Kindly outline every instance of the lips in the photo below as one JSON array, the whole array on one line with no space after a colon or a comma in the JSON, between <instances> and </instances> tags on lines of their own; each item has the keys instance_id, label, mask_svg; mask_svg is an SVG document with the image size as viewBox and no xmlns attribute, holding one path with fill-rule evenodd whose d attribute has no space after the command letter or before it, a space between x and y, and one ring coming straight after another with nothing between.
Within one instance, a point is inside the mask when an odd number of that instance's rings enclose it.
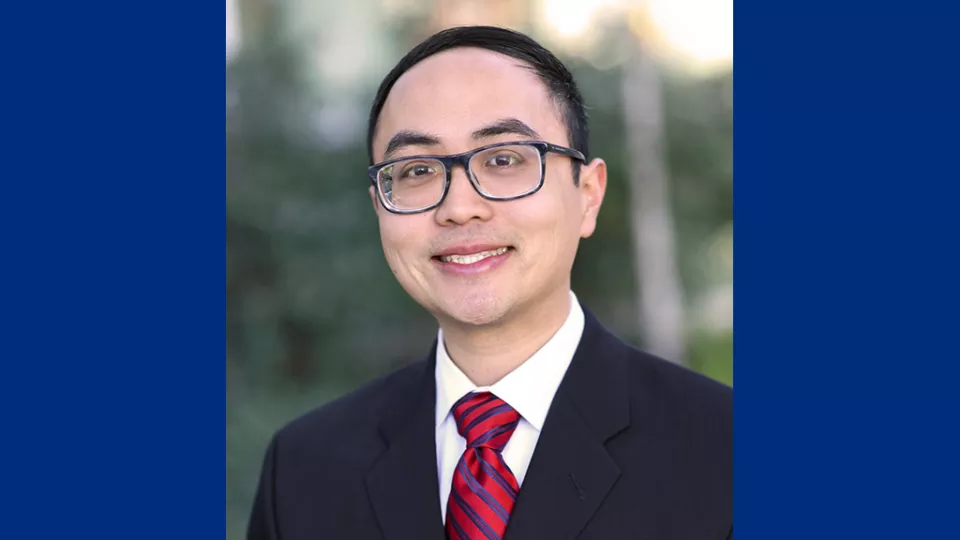
<instances>
[{"instance_id":1,"label":"lips","mask_svg":"<svg viewBox=\"0 0 960 540\"><path fill-rule=\"evenodd\" d=\"M432 257L435 262L440 265L441 270L456 275L470 275L484 272L497 267L516 249L512 246L500 244L461 244L446 248Z\"/></svg>"},{"instance_id":2,"label":"lips","mask_svg":"<svg viewBox=\"0 0 960 540\"><path fill-rule=\"evenodd\" d=\"M433 257L434 264L440 275L455 279L460 278L478 277L494 271L507 261L511 256L514 250L511 246L498 246L486 249L457 249L463 253L446 253Z\"/></svg>"},{"instance_id":3,"label":"lips","mask_svg":"<svg viewBox=\"0 0 960 540\"><path fill-rule=\"evenodd\" d=\"M479 252L467 254L452 254L439 256L438 259L443 262L448 263L452 263L466 265L473 264L485 259L506 253L509 249L509 247L502 247L494 249L481 251Z\"/></svg>"}]
</instances>

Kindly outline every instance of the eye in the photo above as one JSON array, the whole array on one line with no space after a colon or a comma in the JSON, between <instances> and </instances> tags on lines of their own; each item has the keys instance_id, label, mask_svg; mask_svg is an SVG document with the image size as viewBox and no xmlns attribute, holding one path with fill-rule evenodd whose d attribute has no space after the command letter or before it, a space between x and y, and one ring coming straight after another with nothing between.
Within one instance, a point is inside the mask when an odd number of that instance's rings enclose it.
<instances>
[{"instance_id":1,"label":"eye","mask_svg":"<svg viewBox=\"0 0 960 540\"><path fill-rule=\"evenodd\" d=\"M415 164L406 165L401 175L401 178L420 177L431 175L435 173L435 169L431 166L427 164Z\"/></svg>"},{"instance_id":2,"label":"eye","mask_svg":"<svg viewBox=\"0 0 960 540\"><path fill-rule=\"evenodd\" d=\"M501 153L493 156L488 159L485 164L489 166L502 168L517 165L523 161L518 155L511 153Z\"/></svg>"}]
</instances>

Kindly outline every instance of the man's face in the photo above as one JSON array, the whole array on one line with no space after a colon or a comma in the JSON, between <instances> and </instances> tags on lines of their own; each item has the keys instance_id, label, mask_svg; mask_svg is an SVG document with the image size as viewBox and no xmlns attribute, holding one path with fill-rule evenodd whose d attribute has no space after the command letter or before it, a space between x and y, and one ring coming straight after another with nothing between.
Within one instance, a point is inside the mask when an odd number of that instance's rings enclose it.
<instances>
[{"instance_id":1,"label":"man's face","mask_svg":"<svg viewBox=\"0 0 960 540\"><path fill-rule=\"evenodd\" d=\"M606 182L605 165L599 159L581 169L580 186L574 184L571 158L548 152L544 186L531 196L511 201L487 201L474 190L462 167L454 167L449 193L441 206L421 214L393 215L374 199L386 261L406 291L444 324L496 325L520 314L537 314L558 305L568 295L570 274L580 239L593 233ZM558 107L539 77L511 57L480 49L453 49L431 56L410 69L396 82L383 108L372 144L376 162L406 156L462 153L484 145L507 141L541 140L569 147L569 141ZM424 134L428 136L385 155L389 141L400 132ZM539 138L512 128L490 130L478 137L478 130L496 126L528 126ZM477 255L450 259L446 254Z\"/></svg>"}]
</instances>

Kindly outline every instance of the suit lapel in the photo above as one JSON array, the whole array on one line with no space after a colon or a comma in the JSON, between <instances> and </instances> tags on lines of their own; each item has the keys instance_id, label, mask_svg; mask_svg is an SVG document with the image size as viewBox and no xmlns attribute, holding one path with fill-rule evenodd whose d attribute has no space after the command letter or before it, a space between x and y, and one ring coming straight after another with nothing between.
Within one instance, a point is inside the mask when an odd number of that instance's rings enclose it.
<instances>
[{"instance_id":1,"label":"suit lapel","mask_svg":"<svg viewBox=\"0 0 960 540\"><path fill-rule=\"evenodd\" d=\"M511 516L504 540L539 538L570 540L576 538L600 507L621 476L620 468L605 446L607 442L630 426L630 388L628 384L627 349L601 326L592 314L584 308L585 326L579 346L553 401ZM439 499L435 438L435 342L417 384L409 386L387 401L380 429L388 447L366 476L367 491L376 517L386 540L410 539L441 540L445 538ZM642 451L631 455L632 467L639 476L649 476ZM652 525L654 508L637 508L636 518ZM655 485L650 484L649 492L638 494L644 502L656 501ZM654 441L647 441L640 448L650 450ZM651 396L641 395L635 398L644 401Z\"/></svg>"},{"instance_id":2,"label":"suit lapel","mask_svg":"<svg viewBox=\"0 0 960 540\"><path fill-rule=\"evenodd\" d=\"M609 346L610 337L591 314L584 309L586 318L584 333L567 373L554 398L509 522L505 540L521 540L531 538L574 539L598 509L622 472L603 444L629 425L629 391L626 374L627 365L620 348Z\"/></svg>"},{"instance_id":3,"label":"suit lapel","mask_svg":"<svg viewBox=\"0 0 960 540\"><path fill-rule=\"evenodd\" d=\"M444 533L439 498L435 438L435 383L433 373L435 348L424 363L424 372L419 385L407 389L409 394L397 397L384 412L384 419L381 424L381 432L387 443L388 447L366 477L367 490L376 517L387 540L397 540L414 538L426 540L444 540Z\"/></svg>"}]
</instances>

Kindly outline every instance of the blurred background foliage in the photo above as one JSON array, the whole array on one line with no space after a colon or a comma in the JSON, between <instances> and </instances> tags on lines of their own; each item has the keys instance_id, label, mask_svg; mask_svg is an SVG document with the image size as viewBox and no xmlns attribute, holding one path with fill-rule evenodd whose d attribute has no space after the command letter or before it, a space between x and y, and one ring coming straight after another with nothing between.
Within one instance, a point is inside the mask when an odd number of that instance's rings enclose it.
<instances>
[{"instance_id":1,"label":"blurred background foliage","mask_svg":"<svg viewBox=\"0 0 960 540\"><path fill-rule=\"evenodd\" d=\"M489 0L355 0L350 2L291 0L227 0L226 120L227 538L242 539L265 446L271 434L286 421L402 364L423 357L436 332L435 323L397 284L382 255L375 216L366 189L365 117L379 81L406 50L437 29L464 24L499 24L527 32L559 54L574 71L589 106L592 156L605 158L609 169L608 191L595 236L582 242L572 284L582 302L624 340L659 353L655 337L643 330L657 322L644 317L641 305L659 297L660 284L639 268L643 256L676 260L663 288L678 286L682 325L669 328L683 343L669 358L732 386L732 8L728 46L726 12L712 19L692 0L674 2ZM635 189L647 180L636 162L639 141L652 141L664 184L653 208L671 232L658 253L644 250ZM650 138L632 132L628 101L659 94L651 113L663 121ZM656 64L655 93L633 85L627 75L640 49ZM687 25L700 31L683 46ZM703 41L705 33L714 36L713 49Z\"/></svg>"}]
</instances>

